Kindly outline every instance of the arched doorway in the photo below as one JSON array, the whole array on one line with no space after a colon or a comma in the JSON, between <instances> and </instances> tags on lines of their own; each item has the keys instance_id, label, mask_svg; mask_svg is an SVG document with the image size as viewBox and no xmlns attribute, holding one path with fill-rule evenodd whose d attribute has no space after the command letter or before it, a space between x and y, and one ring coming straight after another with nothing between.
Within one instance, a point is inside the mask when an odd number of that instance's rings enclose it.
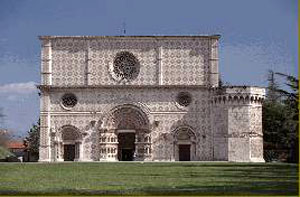
<instances>
[{"instance_id":1,"label":"arched doorway","mask_svg":"<svg viewBox=\"0 0 300 197\"><path fill-rule=\"evenodd\" d=\"M133 132L124 132L124 133L119 131L118 134L118 160L121 161L133 161L135 158L135 133Z\"/></svg>"},{"instance_id":2,"label":"arched doorway","mask_svg":"<svg viewBox=\"0 0 300 197\"><path fill-rule=\"evenodd\" d=\"M174 135L175 141L174 145L176 146L174 148L175 152L175 160L180 161L190 161L195 160L196 152L196 137L192 129L188 127L178 127L180 128L176 129Z\"/></svg>"},{"instance_id":3,"label":"arched doorway","mask_svg":"<svg viewBox=\"0 0 300 197\"><path fill-rule=\"evenodd\" d=\"M77 161L79 160L81 155L80 154L81 150L82 138L80 133L77 128L76 128L72 126L66 126L62 128L61 135L61 140L62 138L61 145L62 151L63 161Z\"/></svg>"},{"instance_id":4,"label":"arched doorway","mask_svg":"<svg viewBox=\"0 0 300 197\"><path fill-rule=\"evenodd\" d=\"M114 108L104 120L104 123L102 131L100 135L100 157L103 160L122 161L145 160L151 157L151 137L149 125L149 121L147 115L137 106L127 104L129 105L121 105Z\"/></svg>"}]
</instances>

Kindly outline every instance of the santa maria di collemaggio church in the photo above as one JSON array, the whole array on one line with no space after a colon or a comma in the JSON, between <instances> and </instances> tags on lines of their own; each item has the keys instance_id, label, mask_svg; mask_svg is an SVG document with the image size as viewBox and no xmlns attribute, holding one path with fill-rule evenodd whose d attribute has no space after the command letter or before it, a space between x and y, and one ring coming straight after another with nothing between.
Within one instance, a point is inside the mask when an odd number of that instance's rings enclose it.
<instances>
[{"instance_id":1,"label":"santa maria di collemaggio church","mask_svg":"<svg viewBox=\"0 0 300 197\"><path fill-rule=\"evenodd\" d=\"M40 146L39 161L49 162L62 161L221 161L263 162L262 113L262 103L266 89L258 87L242 86L219 87L218 46L219 34L209 36L40 36L42 48L41 63L40 105Z\"/></svg>"}]
</instances>

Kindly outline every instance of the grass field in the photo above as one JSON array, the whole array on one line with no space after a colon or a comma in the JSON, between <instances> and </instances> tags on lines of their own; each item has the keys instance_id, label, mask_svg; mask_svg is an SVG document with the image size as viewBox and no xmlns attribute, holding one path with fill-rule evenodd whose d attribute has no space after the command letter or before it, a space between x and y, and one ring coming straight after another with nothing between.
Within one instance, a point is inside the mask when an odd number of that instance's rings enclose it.
<instances>
[{"instance_id":1,"label":"grass field","mask_svg":"<svg viewBox=\"0 0 300 197\"><path fill-rule=\"evenodd\" d=\"M298 195L298 165L293 164L263 163L258 164L217 162L157 163L121 162L123 163L54 163L50 164L32 163L4 163L0 164L0 194L35 195L49 194L52 195L58 194L73 195L102 195L100 194L110 195L202 195Z\"/></svg>"}]
</instances>

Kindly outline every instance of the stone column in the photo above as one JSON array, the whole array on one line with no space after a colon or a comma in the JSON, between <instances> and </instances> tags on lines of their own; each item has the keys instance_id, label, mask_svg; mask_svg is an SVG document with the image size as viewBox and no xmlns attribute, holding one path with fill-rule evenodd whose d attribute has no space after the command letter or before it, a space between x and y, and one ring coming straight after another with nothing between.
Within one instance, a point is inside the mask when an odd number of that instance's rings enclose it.
<instances>
[{"instance_id":1,"label":"stone column","mask_svg":"<svg viewBox=\"0 0 300 197\"><path fill-rule=\"evenodd\" d=\"M118 139L116 133L115 135L115 130L111 136L113 139L113 141L112 141L110 146L112 150L111 157L112 155L111 160L112 161L118 161Z\"/></svg>"},{"instance_id":2,"label":"stone column","mask_svg":"<svg viewBox=\"0 0 300 197\"><path fill-rule=\"evenodd\" d=\"M61 162L64 161L63 154L64 156L63 150L64 152L63 147L64 149L63 144L61 141L58 141L58 145L57 143L58 149L58 156L57 161Z\"/></svg>"},{"instance_id":3,"label":"stone column","mask_svg":"<svg viewBox=\"0 0 300 197\"><path fill-rule=\"evenodd\" d=\"M82 161L82 142L77 142L79 141L75 142L75 157L74 161Z\"/></svg>"},{"instance_id":4,"label":"stone column","mask_svg":"<svg viewBox=\"0 0 300 197\"><path fill-rule=\"evenodd\" d=\"M84 157L83 153L84 155L83 147L83 143L81 142L79 142L78 146L79 144L79 161L83 161L84 160L83 157L84 159L83 155Z\"/></svg>"}]
</instances>

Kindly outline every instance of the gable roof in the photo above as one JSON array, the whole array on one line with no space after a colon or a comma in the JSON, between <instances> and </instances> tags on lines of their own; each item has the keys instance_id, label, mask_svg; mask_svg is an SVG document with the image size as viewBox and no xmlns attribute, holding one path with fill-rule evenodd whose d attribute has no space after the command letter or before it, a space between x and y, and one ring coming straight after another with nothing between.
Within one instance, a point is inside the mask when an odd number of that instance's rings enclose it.
<instances>
[{"instance_id":1,"label":"gable roof","mask_svg":"<svg viewBox=\"0 0 300 197\"><path fill-rule=\"evenodd\" d=\"M23 143L24 142L16 141L10 141L9 143L8 141L7 148L10 149L24 149L25 147Z\"/></svg>"}]
</instances>

